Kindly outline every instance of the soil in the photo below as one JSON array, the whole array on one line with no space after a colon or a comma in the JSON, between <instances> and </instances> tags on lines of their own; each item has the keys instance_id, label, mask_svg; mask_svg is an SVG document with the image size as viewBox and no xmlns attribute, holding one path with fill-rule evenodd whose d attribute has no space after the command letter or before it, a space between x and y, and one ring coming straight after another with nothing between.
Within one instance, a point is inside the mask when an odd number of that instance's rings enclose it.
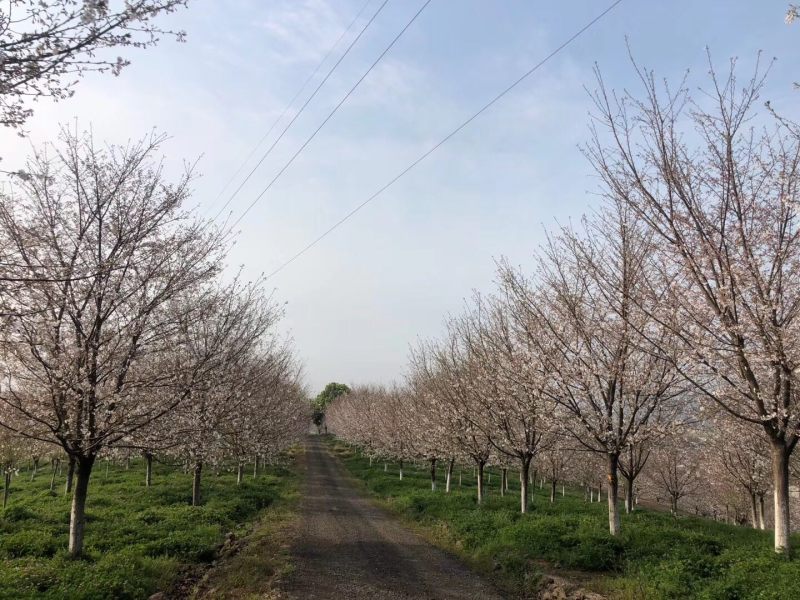
<instances>
[{"instance_id":1,"label":"soil","mask_svg":"<svg viewBox=\"0 0 800 600\"><path fill-rule=\"evenodd\" d=\"M301 510L300 531L292 552L295 569L284 584L284 595L295 600L315 599L320 600L473 599L492 600L503 598L493 585L470 570L456 558L431 545L366 499L350 481L341 464L316 436L309 436L306 448L306 481Z\"/></svg>"}]
</instances>

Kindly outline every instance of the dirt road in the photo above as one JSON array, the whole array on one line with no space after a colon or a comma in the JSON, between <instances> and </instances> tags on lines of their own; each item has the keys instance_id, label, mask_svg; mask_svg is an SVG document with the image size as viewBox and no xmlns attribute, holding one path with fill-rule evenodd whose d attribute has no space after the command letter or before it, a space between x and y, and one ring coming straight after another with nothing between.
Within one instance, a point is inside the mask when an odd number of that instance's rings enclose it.
<instances>
[{"instance_id":1,"label":"dirt road","mask_svg":"<svg viewBox=\"0 0 800 600\"><path fill-rule=\"evenodd\" d=\"M293 550L293 559L296 569L286 583L285 590L289 597L297 600L428 599L470 599L493 600L502 598L495 589L454 558L428 544L364 498L349 481L341 465L318 438L310 436L306 445L307 475L300 536Z\"/></svg>"}]
</instances>

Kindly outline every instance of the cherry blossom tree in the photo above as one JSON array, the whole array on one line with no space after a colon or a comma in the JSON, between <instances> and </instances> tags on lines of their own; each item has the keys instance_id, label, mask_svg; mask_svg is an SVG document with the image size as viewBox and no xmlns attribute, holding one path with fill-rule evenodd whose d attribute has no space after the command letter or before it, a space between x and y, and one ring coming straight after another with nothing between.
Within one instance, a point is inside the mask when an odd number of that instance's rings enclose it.
<instances>
[{"instance_id":1,"label":"cherry blossom tree","mask_svg":"<svg viewBox=\"0 0 800 600\"><path fill-rule=\"evenodd\" d=\"M485 406L479 401L476 381L478 374L475 370L475 361L470 361L469 348L459 330L459 323L452 319L448 324L448 333L443 341L422 343L412 352L410 369L413 378L437 403L444 428L450 433L452 442L475 464L477 471L477 503L482 503L485 494L484 470L492 454L492 445L485 432L488 419L484 412Z\"/></svg>"},{"instance_id":2,"label":"cherry blossom tree","mask_svg":"<svg viewBox=\"0 0 800 600\"><path fill-rule=\"evenodd\" d=\"M221 463L225 457L225 435L229 442L238 431L241 416L253 395L276 385L289 368L291 356L267 337L281 315L280 310L261 292L259 283L243 284L236 282L214 291L203 299L193 299L194 308L203 315L186 324L181 333L183 354L178 359L190 365L204 365L202 378L195 377L189 395L189 401L179 403L169 416L172 435L170 448L191 464L193 472L192 505L201 503L201 475L205 464Z\"/></svg>"},{"instance_id":3,"label":"cherry blossom tree","mask_svg":"<svg viewBox=\"0 0 800 600\"><path fill-rule=\"evenodd\" d=\"M697 492L702 484L702 480L700 472L702 447L696 438L686 432L682 434L673 436L663 441L654 451L648 470L648 474L654 488L661 490L669 500L670 512L677 516L679 503L683 499Z\"/></svg>"},{"instance_id":4,"label":"cherry blossom tree","mask_svg":"<svg viewBox=\"0 0 800 600\"><path fill-rule=\"evenodd\" d=\"M2 383L3 425L27 437L60 445L74 462L76 479L71 513L69 551L74 557L81 554L90 474L100 450L119 442L176 407L190 392L192 375L173 359L177 334L193 316L193 306L177 301L218 274L225 241L212 228L181 211L181 203L189 196L190 172L171 184L165 180L161 164L153 159L164 137L152 136L124 147L98 147L90 135L75 135L62 130L60 145L37 150L27 163L28 177L0 195L0 261L6 281L15 283L0 290L3 312L10 316L2 337ZM180 390L177 394L150 393L153 389Z\"/></svg>"},{"instance_id":5,"label":"cherry blossom tree","mask_svg":"<svg viewBox=\"0 0 800 600\"><path fill-rule=\"evenodd\" d=\"M30 102L42 97L51 97L57 100L70 97L78 80L88 71L110 72L117 76L130 61L118 56L112 57L108 54L112 49L124 47L145 48L155 45L163 34L173 35L181 42L186 35L182 32L161 30L153 21L160 15L172 12L185 5L187 0L128 0L123 3L104 0L9 0L0 11L0 123L10 127L21 127L33 113Z\"/></svg>"},{"instance_id":6,"label":"cherry blossom tree","mask_svg":"<svg viewBox=\"0 0 800 600\"><path fill-rule=\"evenodd\" d=\"M507 265L501 265L501 281L529 321L526 329L531 344L537 351L549 376L548 395L572 417L562 421L562 427L585 449L605 455L608 495L609 529L613 536L619 534L618 485L619 459L628 445L656 430L674 414L674 405L683 388L676 369L663 354L670 344L670 332L650 317L640 306L648 291L648 259L653 250L649 239L644 235L634 213L622 203L609 202L593 219L585 219L582 233L566 227L550 238L541 255L535 282ZM658 350L639 332L645 332L662 344Z\"/></svg>"},{"instance_id":7,"label":"cherry blossom tree","mask_svg":"<svg viewBox=\"0 0 800 600\"><path fill-rule=\"evenodd\" d=\"M731 417L726 414L719 414L711 423L707 445L721 468L720 473L745 492L750 508L750 520L753 528L766 529L764 499L770 487L770 450L769 443L754 425Z\"/></svg>"},{"instance_id":8,"label":"cherry blossom tree","mask_svg":"<svg viewBox=\"0 0 800 600\"><path fill-rule=\"evenodd\" d=\"M664 280L659 305L670 317L655 316L681 341L679 353L665 352L688 360L675 366L706 400L718 404L736 418L760 426L771 447L776 552L789 552L789 462L800 435L800 409L796 387L800 353L798 326L800 316L798 190L800 179L800 128L773 113L766 120L754 121L765 78L759 67L744 81L737 79L734 62L723 77L710 69L709 89L699 101L694 99L685 85L661 87L652 73L636 67L643 87L641 96L611 94L598 75L593 141L585 150L602 180L606 195L626 205L642 219L652 237L658 240Z\"/></svg>"},{"instance_id":9,"label":"cherry blossom tree","mask_svg":"<svg viewBox=\"0 0 800 600\"><path fill-rule=\"evenodd\" d=\"M554 443L557 406L545 392L548 378L527 335L527 322L505 297L499 295L485 300L479 296L475 297L474 306L458 323L457 329L466 345L473 375L474 397L480 409L474 413L484 418L474 420L498 456L518 461L520 468L520 511L525 514L528 510L528 482L531 463L540 451ZM504 466L500 494L504 494L507 483L507 470Z\"/></svg>"},{"instance_id":10,"label":"cherry blossom tree","mask_svg":"<svg viewBox=\"0 0 800 600\"><path fill-rule=\"evenodd\" d=\"M652 436L642 440L635 440L628 443L619 457L619 471L625 481L625 507L626 513L631 513L634 509L635 481L642 472L647 463L653 448L654 444Z\"/></svg>"}]
</instances>

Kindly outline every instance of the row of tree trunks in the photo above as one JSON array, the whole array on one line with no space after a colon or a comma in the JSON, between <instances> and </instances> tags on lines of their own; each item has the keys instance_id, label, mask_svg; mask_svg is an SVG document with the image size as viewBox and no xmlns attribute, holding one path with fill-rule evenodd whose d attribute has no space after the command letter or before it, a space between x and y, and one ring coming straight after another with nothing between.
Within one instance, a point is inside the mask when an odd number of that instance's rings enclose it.
<instances>
[{"instance_id":1,"label":"row of tree trunks","mask_svg":"<svg viewBox=\"0 0 800 600\"><path fill-rule=\"evenodd\" d=\"M619 488L617 464L619 456L611 454L607 455L608 481L606 488L609 507L609 531L616 536L620 530L620 517L618 492ZM525 513L529 512L529 482L537 476L530 469L532 458L522 459L519 475L520 483L520 512ZM476 465L473 470L477 487L477 501L480 505L485 498L487 490L486 471L486 462L476 458ZM626 477L625 494L625 509L628 514L634 510L633 487ZM445 493L451 493L455 458L448 460L445 479ZM429 458L430 483L432 492L437 489L436 472L437 458ZM500 493L503 497L509 489L508 469L504 467L501 471ZM600 502L602 495L602 488L594 489L590 485L587 489L590 502ZM558 480L553 478L550 483L550 502L553 503L557 494ZM404 476L404 460L398 461L400 481ZM463 471L459 469L459 488L463 483ZM565 484L562 483L561 496L566 496ZM388 463L384 461L384 472L388 471ZM193 504L195 504L194 498L199 498L199 492L193 495ZM241 480L240 472L237 476L237 483ZM540 480L542 488L544 480Z\"/></svg>"},{"instance_id":2,"label":"row of tree trunks","mask_svg":"<svg viewBox=\"0 0 800 600\"><path fill-rule=\"evenodd\" d=\"M32 465L30 481L34 481L35 478L38 472L39 465L40 461L40 459L37 455L37 457L33 457L32 461Z\"/></svg>"},{"instance_id":3,"label":"row of tree trunks","mask_svg":"<svg viewBox=\"0 0 800 600\"><path fill-rule=\"evenodd\" d=\"M630 514L634 509L634 492L633 479L629 478L626 478L625 493L625 508L626 514Z\"/></svg>"}]
</instances>

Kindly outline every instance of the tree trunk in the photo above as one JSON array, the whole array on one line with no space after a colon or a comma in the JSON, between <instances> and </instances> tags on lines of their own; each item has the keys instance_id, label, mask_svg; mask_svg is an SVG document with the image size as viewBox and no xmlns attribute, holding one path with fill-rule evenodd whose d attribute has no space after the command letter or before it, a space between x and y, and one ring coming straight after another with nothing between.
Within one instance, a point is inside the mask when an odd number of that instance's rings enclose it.
<instances>
[{"instance_id":1,"label":"tree trunk","mask_svg":"<svg viewBox=\"0 0 800 600\"><path fill-rule=\"evenodd\" d=\"M524 514L528 512L529 504L528 492L529 478L529 474L531 459L530 457L525 457L521 459L520 482L520 505L521 513Z\"/></svg>"},{"instance_id":2,"label":"tree trunk","mask_svg":"<svg viewBox=\"0 0 800 600\"><path fill-rule=\"evenodd\" d=\"M504 467L501 472L501 481L500 490L501 496L505 496L505 494L508 488L508 478L507 474L508 470Z\"/></svg>"},{"instance_id":3,"label":"tree trunk","mask_svg":"<svg viewBox=\"0 0 800 600\"><path fill-rule=\"evenodd\" d=\"M73 489L73 480L76 467L76 461L74 457L70 456L69 458L69 462L65 485L65 495L72 493Z\"/></svg>"},{"instance_id":4,"label":"tree trunk","mask_svg":"<svg viewBox=\"0 0 800 600\"><path fill-rule=\"evenodd\" d=\"M147 488L150 488L152 484L152 462L153 456L150 452L144 454L145 461L146 463L145 484Z\"/></svg>"},{"instance_id":5,"label":"tree trunk","mask_svg":"<svg viewBox=\"0 0 800 600\"><path fill-rule=\"evenodd\" d=\"M430 469L431 487L431 491L436 491L436 458L430 458Z\"/></svg>"},{"instance_id":6,"label":"tree trunk","mask_svg":"<svg viewBox=\"0 0 800 600\"><path fill-rule=\"evenodd\" d=\"M461 467L459 470L459 484L458 482L459 488L462 488L462 484L463 470Z\"/></svg>"},{"instance_id":7,"label":"tree trunk","mask_svg":"<svg viewBox=\"0 0 800 600\"><path fill-rule=\"evenodd\" d=\"M620 532L620 516L618 508L618 454L612 453L607 454L607 486L609 529L612 536L617 536Z\"/></svg>"},{"instance_id":8,"label":"tree trunk","mask_svg":"<svg viewBox=\"0 0 800 600\"><path fill-rule=\"evenodd\" d=\"M72 502L70 518L69 544L68 548L70 556L74 558L80 557L82 553L83 547L85 527L85 513L86 501L88 493L88 487L92 469L95 461L95 456L89 456L76 459L76 479Z\"/></svg>"},{"instance_id":9,"label":"tree trunk","mask_svg":"<svg viewBox=\"0 0 800 600\"><path fill-rule=\"evenodd\" d=\"M626 514L630 514L634 510L633 499L633 490L634 480L633 478L625 477L625 510Z\"/></svg>"},{"instance_id":10,"label":"tree trunk","mask_svg":"<svg viewBox=\"0 0 800 600\"><path fill-rule=\"evenodd\" d=\"M552 503L556 502L555 501L557 483L556 479L551 480L550 501Z\"/></svg>"},{"instance_id":11,"label":"tree trunk","mask_svg":"<svg viewBox=\"0 0 800 600\"><path fill-rule=\"evenodd\" d=\"M243 468L244 468L242 463L237 464L237 485L240 485L242 481L243 472Z\"/></svg>"},{"instance_id":12,"label":"tree trunk","mask_svg":"<svg viewBox=\"0 0 800 600\"><path fill-rule=\"evenodd\" d=\"M55 481L59 466L59 459L55 458L52 461L52 472L50 486L49 490L51 493L54 492L55 486Z\"/></svg>"},{"instance_id":13,"label":"tree trunk","mask_svg":"<svg viewBox=\"0 0 800 600\"><path fill-rule=\"evenodd\" d=\"M40 460L37 456L37 458L33 458L32 463L33 463L30 481L33 482L37 474Z\"/></svg>"},{"instance_id":14,"label":"tree trunk","mask_svg":"<svg viewBox=\"0 0 800 600\"><path fill-rule=\"evenodd\" d=\"M399 462L399 480L402 481L403 479L403 462L401 459Z\"/></svg>"},{"instance_id":15,"label":"tree trunk","mask_svg":"<svg viewBox=\"0 0 800 600\"><path fill-rule=\"evenodd\" d=\"M455 462L453 458L451 458L448 464L446 475L446 487L445 492L450 494L451 490L451 486L452 474L454 466L454 462Z\"/></svg>"},{"instance_id":16,"label":"tree trunk","mask_svg":"<svg viewBox=\"0 0 800 600\"><path fill-rule=\"evenodd\" d=\"M772 463L774 498L774 525L775 529L774 548L776 553L789 554L790 548L789 479L788 467L789 459L789 452L784 441L774 441L772 447Z\"/></svg>"},{"instance_id":17,"label":"tree trunk","mask_svg":"<svg viewBox=\"0 0 800 600\"><path fill-rule=\"evenodd\" d=\"M671 495L670 500L670 509L671 513L673 516L677 516L678 508L678 501L677 497Z\"/></svg>"},{"instance_id":18,"label":"tree trunk","mask_svg":"<svg viewBox=\"0 0 800 600\"><path fill-rule=\"evenodd\" d=\"M766 523L764 505L764 494L760 493L758 496L758 511L759 529L764 530L766 529Z\"/></svg>"},{"instance_id":19,"label":"tree trunk","mask_svg":"<svg viewBox=\"0 0 800 600\"><path fill-rule=\"evenodd\" d=\"M193 473L192 498L192 506L199 506L201 501L201 486L202 462L199 461L194 464Z\"/></svg>"},{"instance_id":20,"label":"tree trunk","mask_svg":"<svg viewBox=\"0 0 800 600\"><path fill-rule=\"evenodd\" d=\"M755 492L749 491L750 499L750 511L752 528L758 529L758 520L757 501L757 497Z\"/></svg>"},{"instance_id":21,"label":"tree trunk","mask_svg":"<svg viewBox=\"0 0 800 600\"><path fill-rule=\"evenodd\" d=\"M485 461L477 461L477 500L478 504L482 503L484 495L484 473Z\"/></svg>"},{"instance_id":22,"label":"tree trunk","mask_svg":"<svg viewBox=\"0 0 800 600\"><path fill-rule=\"evenodd\" d=\"M254 459L253 470L253 478L255 479L258 477L259 459L258 455L255 455Z\"/></svg>"}]
</instances>

